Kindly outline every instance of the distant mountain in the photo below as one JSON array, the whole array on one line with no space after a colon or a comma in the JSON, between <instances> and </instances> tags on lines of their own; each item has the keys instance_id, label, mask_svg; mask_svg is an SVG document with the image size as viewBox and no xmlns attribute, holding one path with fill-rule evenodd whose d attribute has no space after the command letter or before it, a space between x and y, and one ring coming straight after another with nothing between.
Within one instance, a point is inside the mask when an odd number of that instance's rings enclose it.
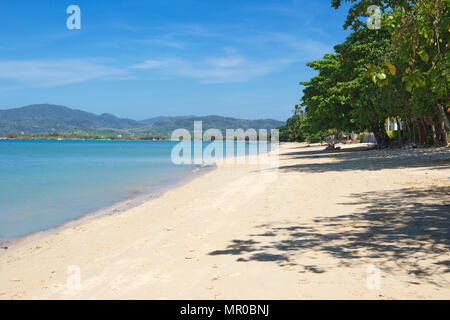
<instances>
[{"instance_id":1,"label":"distant mountain","mask_svg":"<svg viewBox=\"0 0 450 320\"><path fill-rule=\"evenodd\" d=\"M157 122L165 119L169 117L161 116L160 116L158 117L151 118L144 120L140 121L142 124L147 125L153 124Z\"/></svg>"},{"instance_id":2,"label":"distant mountain","mask_svg":"<svg viewBox=\"0 0 450 320\"><path fill-rule=\"evenodd\" d=\"M164 117L156 121L151 122L152 119L146 120L142 123L146 122L151 124L138 128L130 130L137 135L143 135L147 134L152 135L159 134L165 136L170 136L173 131L179 128L184 128L188 130L192 133L193 129L194 121L202 121L202 128L205 130L213 128L221 130L225 134L225 129L236 129L240 128L246 130L250 128L259 129L268 129L266 130L274 129L281 125L285 124L284 122L270 119L256 120L247 120L212 115L210 116L190 116L168 117Z\"/></svg>"},{"instance_id":3,"label":"distant mountain","mask_svg":"<svg viewBox=\"0 0 450 320\"><path fill-rule=\"evenodd\" d=\"M140 121L118 118L110 114L95 115L91 113L62 106L47 104L37 104L14 109L0 110L0 135L5 135L10 132L27 135L32 134L43 134L60 133L82 135L96 135L111 136L120 134L124 136L134 135L138 136L147 135L155 135L170 136L173 130L180 128L185 128L192 132L194 121L203 121L203 129L216 128L221 130L241 128L245 130L249 128L260 129L273 129L285 123L273 119L256 120L247 120L218 116L208 116L202 117L192 116L166 117L162 116Z\"/></svg>"},{"instance_id":4,"label":"distant mountain","mask_svg":"<svg viewBox=\"0 0 450 320\"><path fill-rule=\"evenodd\" d=\"M75 130L93 130L114 129L128 129L143 125L137 121L128 119L121 119L109 114L96 115L91 113L79 110L71 109L67 107L47 104L37 104L14 109L0 110L0 134L6 134L12 131L17 133L32 134L45 134L57 132L69 132Z\"/></svg>"}]
</instances>

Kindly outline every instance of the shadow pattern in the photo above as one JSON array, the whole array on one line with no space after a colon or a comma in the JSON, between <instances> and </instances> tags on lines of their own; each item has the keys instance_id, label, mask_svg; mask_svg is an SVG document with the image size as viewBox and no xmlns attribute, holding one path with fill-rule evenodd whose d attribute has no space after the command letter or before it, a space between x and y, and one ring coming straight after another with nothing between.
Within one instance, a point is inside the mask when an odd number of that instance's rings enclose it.
<instances>
[{"instance_id":1,"label":"shadow pattern","mask_svg":"<svg viewBox=\"0 0 450 320\"><path fill-rule=\"evenodd\" d=\"M283 155L283 157L298 159L324 159L328 161L321 161L321 162L280 166L279 169L285 171L314 172L346 171L359 170L374 170L417 167L426 167L429 169L441 169L450 168L450 149L446 147L440 148L431 148L404 150L400 149L384 150L361 150L361 148L352 148L335 151L315 150L305 150L303 149Z\"/></svg>"},{"instance_id":2,"label":"shadow pattern","mask_svg":"<svg viewBox=\"0 0 450 320\"><path fill-rule=\"evenodd\" d=\"M323 273L336 266L347 266L358 264L374 264L385 272L400 271L440 286L448 285L443 276L450 271L450 187L434 187L427 189L418 189L408 188L389 191L351 194L351 202L339 204L352 207L354 213L332 217L320 217L309 223L301 224L287 221L256 226L262 232L249 235L250 239L233 241L225 250L219 250L209 253L213 255L223 255L230 254L238 256L238 261L244 262L253 261L278 263L281 267L297 268L299 272ZM328 254L338 259L335 266L299 265L295 258L310 250Z\"/></svg>"}]
</instances>

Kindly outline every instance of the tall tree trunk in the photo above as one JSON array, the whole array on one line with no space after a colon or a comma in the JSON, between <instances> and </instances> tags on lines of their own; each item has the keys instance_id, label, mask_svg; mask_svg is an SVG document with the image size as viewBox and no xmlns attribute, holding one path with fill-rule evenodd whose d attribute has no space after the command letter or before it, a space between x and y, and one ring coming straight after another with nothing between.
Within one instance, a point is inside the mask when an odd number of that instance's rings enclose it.
<instances>
[{"instance_id":1,"label":"tall tree trunk","mask_svg":"<svg viewBox=\"0 0 450 320\"><path fill-rule=\"evenodd\" d=\"M412 143L416 144L415 127L415 120L414 118L410 120L411 128L411 139Z\"/></svg>"},{"instance_id":2,"label":"tall tree trunk","mask_svg":"<svg viewBox=\"0 0 450 320\"><path fill-rule=\"evenodd\" d=\"M436 130L433 120L431 120L431 124L432 136L432 141L433 145L437 145L438 143L437 137Z\"/></svg>"},{"instance_id":3,"label":"tall tree trunk","mask_svg":"<svg viewBox=\"0 0 450 320\"><path fill-rule=\"evenodd\" d=\"M386 144L387 139L387 135L384 124L385 124L383 120L382 122L377 125L376 125L371 128L376 140L377 140L378 145L379 149L381 146Z\"/></svg>"},{"instance_id":4,"label":"tall tree trunk","mask_svg":"<svg viewBox=\"0 0 450 320\"><path fill-rule=\"evenodd\" d=\"M437 104L438 110L439 121L440 123L441 129L443 136L443 140L444 146L446 146L450 143L448 134L450 129L450 125L444 108L444 104L439 103Z\"/></svg>"},{"instance_id":5,"label":"tall tree trunk","mask_svg":"<svg viewBox=\"0 0 450 320\"><path fill-rule=\"evenodd\" d=\"M398 128L398 133L399 143L402 144L404 143L404 129L402 125L401 119L398 117L397 116Z\"/></svg>"},{"instance_id":6,"label":"tall tree trunk","mask_svg":"<svg viewBox=\"0 0 450 320\"><path fill-rule=\"evenodd\" d=\"M423 118L420 118L419 123L419 140L421 145L426 145L427 143L427 131L425 122Z\"/></svg>"},{"instance_id":7,"label":"tall tree trunk","mask_svg":"<svg viewBox=\"0 0 450 320\"><path fill-rule=\"evenodd\" d=\"M404 128L405 132L405 136L406 138L406 134L409 133L409 141L408 140L407 138L406 141L411 142L412 141L411 138L412 138L411 133L411 126L409 117L408 116L405 120L405 124Z\"/></svg>"},{"instance_id":8,"label":"tall tree trunk","mask_svg":"<svg viewBox=\"0 0 450 320\"><path fill-rule=\"evenodd\" d=\"M371 129L371 131L372 131L375 138L377 142L379 148L381 145L381 143L379 134L377 126L373 126Z\"/></svg>"}]
</instances>

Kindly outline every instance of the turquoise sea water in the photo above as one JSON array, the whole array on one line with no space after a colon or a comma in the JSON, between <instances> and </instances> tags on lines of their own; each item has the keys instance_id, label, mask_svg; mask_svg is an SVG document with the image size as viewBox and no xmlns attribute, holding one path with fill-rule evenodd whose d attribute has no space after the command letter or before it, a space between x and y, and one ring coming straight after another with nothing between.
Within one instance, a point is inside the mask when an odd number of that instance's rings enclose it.
<instances>
[{"instance_id":1,"label":"turquoise sea water","mask_svg":"<svg viewBox=\"0 0 450 320\"><path fill-rule=\"evenodd\" d=\"M167 141L75 141L35 140L0 140L0 239L9 240L54 227L135 196L174 182L192 173L199 165L174 165L171 160L171 150L179 142Z\"/></svg>"}]
</instances>

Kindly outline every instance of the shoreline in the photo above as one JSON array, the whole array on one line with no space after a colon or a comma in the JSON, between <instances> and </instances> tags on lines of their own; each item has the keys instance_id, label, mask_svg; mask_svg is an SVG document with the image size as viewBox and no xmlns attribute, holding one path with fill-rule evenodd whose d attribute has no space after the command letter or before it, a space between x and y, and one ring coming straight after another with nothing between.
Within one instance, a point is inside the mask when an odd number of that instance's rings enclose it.
<instances>
[{"instance_id":1,"label":"shoreline","mask_svg":"<svg viewBox=\"0 0 450 320\"><path fill-rule=\"evenodd\" d=\"M107 215L34 241L0 256L0 299L446 299L450 298L450 279L445 264L450 258L446 236L449 202L450 150L445 149L324 152L325 146L308 146L297 143L284 143L279 145L280 157L277 170L270 164L218 164L217 168L138 206L115 215ZM67 285L71 266L79 267L81 274L81 290L70 289ZM369 265L381 273L381 288L370 289L366 286Z\"/></svg>"},{"instance_id":2,"label":"shoreline","mask_svg":"<svg viewBox=\"0 0 450 320\"><path fill-rule=\"evenodd\" d=\"M6 253L43 238L50 235L57 234L69 228L75 228L89 221L111 215L115 215L137 207L147 202L157 198L169 190L176 189L203 174L216 169L216 165L199 165L198 167L182 174L181 176L162 181L156 185L144 187L152 190L142 191L135 195L117 202L113 204L86 214L76 219L69 220L64 223L47 229L34 232L26 235L11 239L0 239L0 256Z\"/></svg>"},{"instance_id":3,"label":"shoreline","mask_svg":"<svg viewBox=\"0 0 450 320\"><path fill-rule=\"evenodd\" d=\"M177 177L162 181L156 185L147 186L143 187L150 190L139 192L135 195L125 199L118 201L113 204L85 214L75 219L69 220L59 225L11 239L6 239L0 238L0 256L17 248L52 234L56 234L68 228L75 227L91 220L100 218L104 216L118 214L137 207L147 202L157 198L169 190L176 189L201 175L205 174L210 171L217 169L218 162L213 164L200 164L195 168L184 173ZM246 155L242 157L247 161L252 157L257 157L260 155ZM233 161L237 162L240 156L233 156ZM270 153L270 149L266 152ZM223 161L227 161L225 157Z\"/></svg>"},{"instance_id":4,"label":"shoreline","mask_svg":"<svg viewBox=\"0 0 450 320\"><path fill-rule=\"evenodd\" d=\"M152 190L143 191L139 192L135 195L94 211L85 214L75 219L69 220L63 223L50 228L34 232L18 237L10 239L0 238L0 256L17 248L52 234L56 234L68 228L76 227L91 220L100 218L104 216L118 214L137 207L147 202L157 198L169 190L176 189L203 174L216 169L220 163L212 164L198 164L196 168L185 172L177 177L162 181L155 185L144 186L144 188ZM237 163L239 158L244 158L246 162L251 158L260 156L258 155L233 156L232 160ZM227 161L228 158L225 158L221 161ZM11 140L21 140L19 139L8 139ZM139 140L129 140L132 141L141 141ZM101 142L106 140L97 140ZM266 151L269 154L271 150ZM252 143L246 141L247 144ZM72 141L79 141L78 139ZM259 144L261 142L255 142Z\"/></svg>"}]
</instances>

